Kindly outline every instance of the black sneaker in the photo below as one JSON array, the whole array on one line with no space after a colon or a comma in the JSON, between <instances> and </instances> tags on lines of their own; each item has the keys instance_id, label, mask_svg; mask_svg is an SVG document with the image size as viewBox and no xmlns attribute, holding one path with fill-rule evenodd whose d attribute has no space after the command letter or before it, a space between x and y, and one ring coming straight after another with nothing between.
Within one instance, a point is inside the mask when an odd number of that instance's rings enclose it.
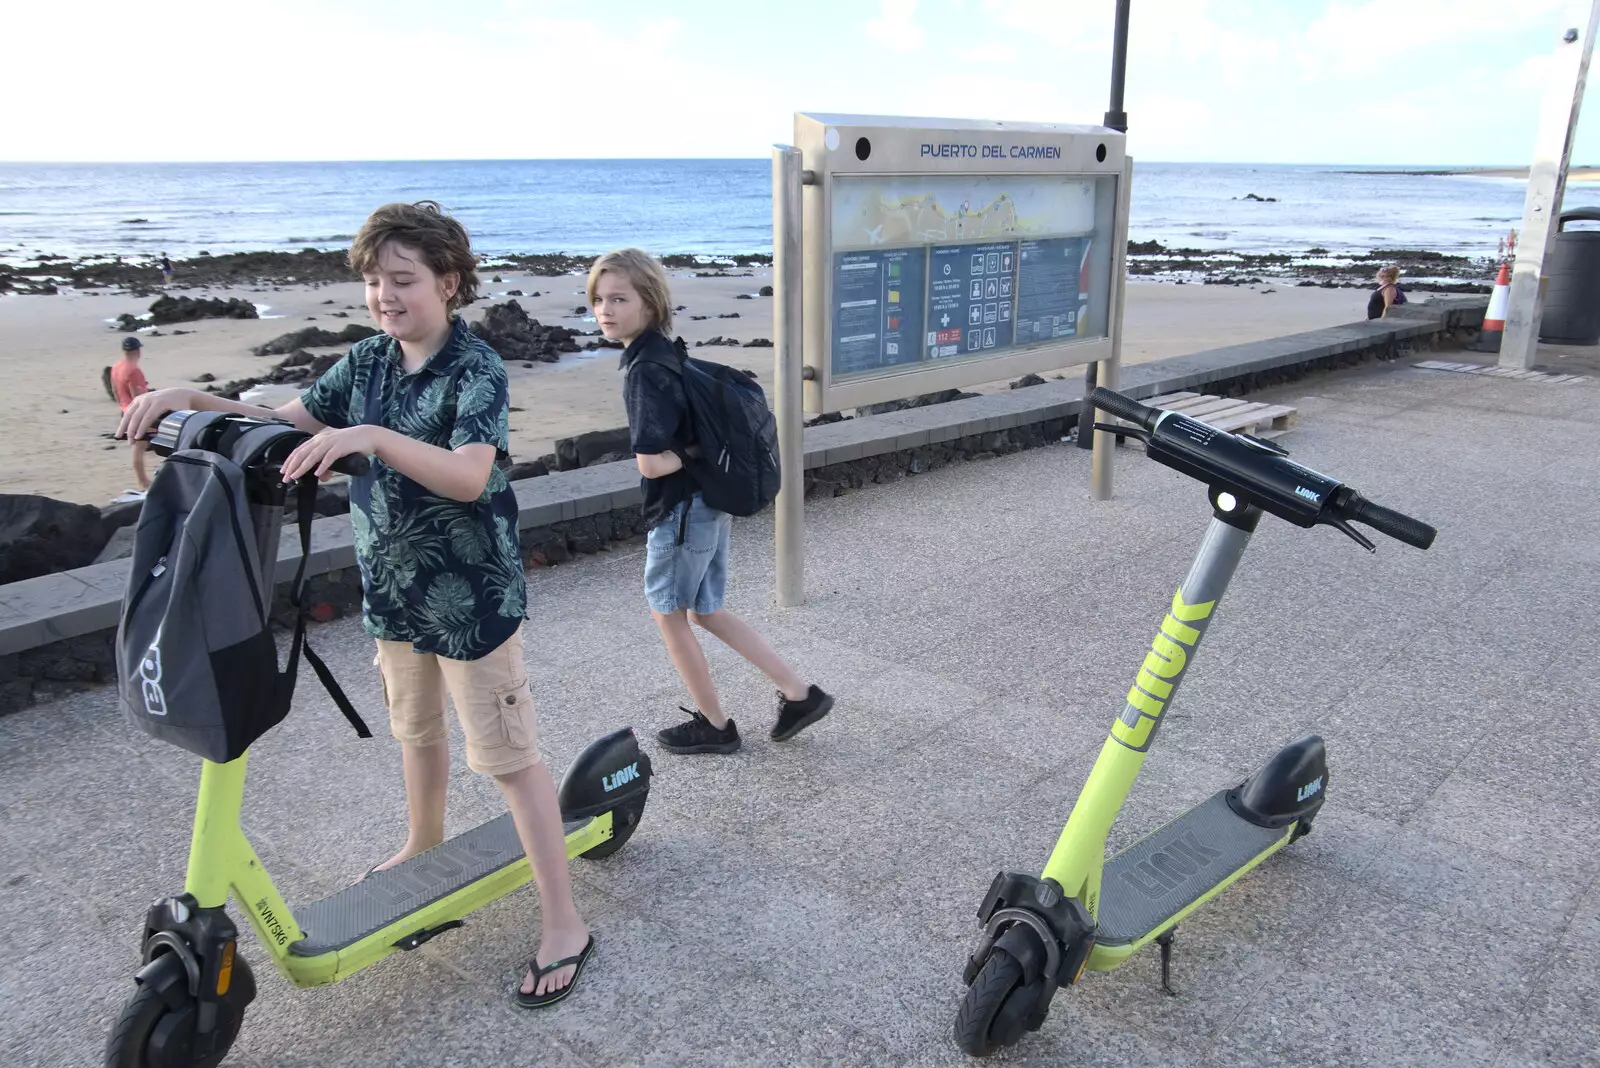
<instances>
[{"instance_id":1,"label":"black sneaker","mask_svg":"<svg viewBox=\"0 0 1600 1068\"><path fill-rule=\"evenodd\" d=\"M742 742L734 721L730 719L722 730L712 726L699 710L692 711L680 705L680 709L691 717L689 721L657 732L658 741L669 752L684 754L705 753L730 754L738 750Z\"/></svg>"},{"instance_id":2,"label":"black sneaker","mask_svg":"<svg viewBox=\"0 0 1600 1068\"><path fill-rule=\"evenodd\" d=\"M790 739L806 727L816 722L828 714L834 703L834 698L815 685L810 685L805 699L798 701L789 701L780 692L778 696L779 710L778 719L771 732L771 738L776 741L784 741Z\"/></svg>"}]
</instances>

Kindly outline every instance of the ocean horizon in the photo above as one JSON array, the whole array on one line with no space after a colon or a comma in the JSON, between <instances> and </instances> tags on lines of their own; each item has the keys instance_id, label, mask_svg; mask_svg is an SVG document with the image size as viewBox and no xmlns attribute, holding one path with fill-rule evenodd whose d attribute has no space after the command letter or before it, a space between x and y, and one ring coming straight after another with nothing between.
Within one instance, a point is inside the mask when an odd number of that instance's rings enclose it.
<instances>
[{"instance_id":1,"label":"ocean horizon","mask_svg":"<svg viewBox=\"0 0 1600 1068\"><path fill-rule=\"evenodd\" d=\"M480 160L220 163L0 163L0 259L18 263L44 253L74 257L147 257L344 247L371 208L391 200L436 199L469 228L476 249L484 254L547 253L593 254L633 244L657 254L725 255L771 251L770 160L756 158L691 160ZM1468 165L1198 164L1135 161L1129 239L1180 247L1255 253L1297 253L1313 247L1355 255L1383 249L1419 249L1469 257L1492 256L1501 237L1521 224L1525 179L1452 172L1491 169ZM1600 206L1600 184L1568 183L1565 207Z\"/></svg>"}]
</instances>

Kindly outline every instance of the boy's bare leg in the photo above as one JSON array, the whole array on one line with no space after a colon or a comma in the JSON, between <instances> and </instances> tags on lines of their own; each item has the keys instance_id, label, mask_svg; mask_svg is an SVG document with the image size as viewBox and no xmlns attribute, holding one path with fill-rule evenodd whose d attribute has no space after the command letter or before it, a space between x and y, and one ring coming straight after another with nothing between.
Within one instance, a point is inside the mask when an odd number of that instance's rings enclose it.
<instances>
[{"instance_id":1,"label":"boy's bare leg","mask_svg":"<svg viewBox=\"0 0 1600 1068\"><path fill-rule=\"evenodd\" d=\"M752 627L740 618L724 609L705 615L689 613L689 619L716 637L765 674L779 689L785 698L791 701L802 701L808 696L808 685Z\"/></svg>"},{"instance_id":2,"label":"boy's bare leg","mask_svg":"<svg viewBox=\"0 0 1600 1068\"><path fill-rule=\"evenodd\" d=\"M131 443L132 453L132 464L140 490L146 490L151 486L151 481L146 472L145 459L148 446L147 442L143 440L136 440Z\"/></svg>"},{"instance_id":3,"label":"boy's bare leg","mask_svg":"<svg viewBox=\"0 0 1600 1068\"><path fill-rule=\"evenodd\" d=\"M709 665L689 623L687 611L680 610L669 615L651 611L660 630L670 656L699 710L715 728L724 729L727 723L715 686L711 678Z\"/></svg>"},{"instance_id":4,"label":"boy's bare leg","mask_svg":"<svg viewBox=\"0 0 1600 1068\"><path fill-rule=\"evenodd\" d=\"M408 838L402 849L388 860L377 866L377 870L387 869L440 844L444 839L444 824L450 760L448 739L427 745L402 744L402 751L408 810Z\"/></svg>"},{"instance_id":5,"label":"boy's bare leg","mask_svg":"<svg viewBox=\"0 0 1600 1068\"><path fill-rule=\"evenodd\" d=\"M564 833L556 788L545 765L541 762L515 772L494 777L507 802L524 849L532 867L541 905L542 935L536 958L540 965L581 953L587 944L590 931L578 913L573 900ZM532 970L524 976L520 989L525 993L544 993L565 988L572 980L574 969L568 966L538 979L537 990Z\"/></svg>"}]
</instances>

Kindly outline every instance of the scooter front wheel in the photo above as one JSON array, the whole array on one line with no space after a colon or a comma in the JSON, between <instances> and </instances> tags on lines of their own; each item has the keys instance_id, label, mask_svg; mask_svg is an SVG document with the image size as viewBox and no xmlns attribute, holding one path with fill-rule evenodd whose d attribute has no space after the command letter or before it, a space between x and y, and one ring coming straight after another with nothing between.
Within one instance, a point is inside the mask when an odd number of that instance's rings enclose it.
<instances>
[{"instance_id":1,"label":"scooter front wheel","mask_svg":"<svg viewBox=\"0 0 1600 1068\"><path fill-rule=\"evenodd\" d=\"M243 957L235 960L230 992L222 999L218 1033L208 1053L195 1053L194 1046L197 1005L185 993L183 1005L174 1009L153 984L140 983L132 997L128 1000L111 1032L104 1061L105 1068L217 1068L227 1055L240 1030L244 1007L255 993L253 974Z\"/></svg>"},{"instance_id":2,"label":"scooter front wheel","mask_svg":"<svg viewBox=\"0 0 1600 1068\"><path fill-rule=\"evenodd\" d=\"M1020 1038L1025 1026L1012 995L1019 992L1024 979L1022 965L1004 950L994 950L988 957L966 993L958 1011L954 1027L955 1039L959 1048L972 1056L983 1057L1015 1042Z\"/></svg>"}]
</instances>

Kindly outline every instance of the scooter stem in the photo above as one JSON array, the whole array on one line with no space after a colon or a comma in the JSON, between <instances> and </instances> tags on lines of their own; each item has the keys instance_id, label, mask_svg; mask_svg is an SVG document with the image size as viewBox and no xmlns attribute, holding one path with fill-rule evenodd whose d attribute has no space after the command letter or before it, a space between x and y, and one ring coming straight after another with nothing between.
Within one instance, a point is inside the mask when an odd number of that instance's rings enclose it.
<instances>
[{"instance_id":1,"label":"scooter stem","mask_svg":"<svg viewBox=\"0 0 1600 1068\"><path fill-rule=\"evenodd\" d=\"M1261 514L1258 508L1243 505L1229 494L1212 494L1214 513L1195 558L1141 666L1122 713L1114 723L1042 874L1055 882L1066 896L1081 900L1097 919L1101 878L1109 830L1126 799L1150 749L1162 719L1235 572Z\"/></svg>"}]
</instances>

